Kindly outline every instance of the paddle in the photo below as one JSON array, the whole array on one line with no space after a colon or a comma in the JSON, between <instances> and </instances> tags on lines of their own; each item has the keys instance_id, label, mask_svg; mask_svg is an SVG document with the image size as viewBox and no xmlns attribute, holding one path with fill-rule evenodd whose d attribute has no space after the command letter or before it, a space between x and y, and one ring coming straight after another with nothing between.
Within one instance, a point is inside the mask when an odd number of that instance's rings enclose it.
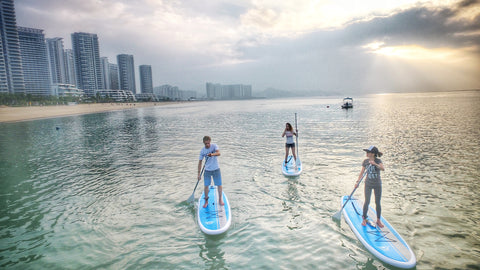
<instances>
[{"instance_id":1,"label":"paddle","mask_svg":"<svg viewBox=\"0 0 480 270\"><path fill-rule=\"evenodd\" d=\"M295 113L295 121L296 137L296 146L297 156L296 154L297 159L299 158L298 151L298 136L297 121L297 113Z\"/></svg>"},{"instance_id":2,"label":"paddle","mask_svg":"<svg viewBox=\"0 0 480 270\"><path fill-rule=\"evenodd\" d=\"M202 175L207 161L208 160L208 156L205 157L205 162L201 171L199 179L198 179L194 189L191 196L189 197L187 201L188 203L192 203L194 200L194 194L195 192Z\"/></svg>"},{"instance_id":3,"label":"paddle","mask_svg":"<svg viewBox=\"0 0 480 270\"><path fill-rule=\"evenodd\" d=\"M332 216L333 219L337 221L340 221L341 219L342 211L345 206L351 198L356 190L367 173L368 169L370 166L370 165L365 168L365 171L362 176L360 180L359 179L359 184L354 189L351 193L346 202L345 202L340 210Z\"/></svg>"}]
</instances>

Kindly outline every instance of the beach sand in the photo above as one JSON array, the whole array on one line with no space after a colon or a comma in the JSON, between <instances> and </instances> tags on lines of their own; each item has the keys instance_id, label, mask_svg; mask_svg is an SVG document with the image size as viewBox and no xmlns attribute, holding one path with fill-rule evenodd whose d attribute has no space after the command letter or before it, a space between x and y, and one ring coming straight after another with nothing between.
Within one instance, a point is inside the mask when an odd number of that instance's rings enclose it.
<instances>
[{"instance_id":1,"label":"beach sand","mask_svg":"<svg viewBox=\"0 0 480 270\"><path fill-rule=\"evenodd\" d=\"M110 111L130 109L165 105L173 103L171 102L147 102L143 103L106 103L84 104L70 105L48 106L32 106L18 107L0 106L0 123L24 121L67 116L85 114L97 113Z\"/></svg>"}]
</instances>

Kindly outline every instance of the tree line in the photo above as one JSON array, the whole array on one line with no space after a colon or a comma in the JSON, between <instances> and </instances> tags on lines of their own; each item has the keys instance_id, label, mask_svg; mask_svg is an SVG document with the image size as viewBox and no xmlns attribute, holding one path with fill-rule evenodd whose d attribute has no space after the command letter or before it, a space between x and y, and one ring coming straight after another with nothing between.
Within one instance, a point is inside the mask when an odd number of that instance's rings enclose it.
<instances>
[{"instance_id":1,"label":"tree line","mask_svg":"<svg viewBox=\"0 0 480 270\"><path fill-rule=\"evenodd\" d=\"M99 95L92 97L87 98L83 97L65 96L56 96L50 95L46 96L42 95L36 95L20 93L0 93L0 105L13 106L36 106L59 105L66 105L71 102L82 103L98 103L113 102L112 98L106 97L102 97Z\"/></svg>"}]
</instances>

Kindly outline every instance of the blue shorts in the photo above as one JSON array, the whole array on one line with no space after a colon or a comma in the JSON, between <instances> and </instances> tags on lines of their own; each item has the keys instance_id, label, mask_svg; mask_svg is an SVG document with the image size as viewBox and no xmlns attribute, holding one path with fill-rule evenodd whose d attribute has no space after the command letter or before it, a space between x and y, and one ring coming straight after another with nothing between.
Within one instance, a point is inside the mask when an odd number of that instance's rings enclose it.
<instances>
[{"instance_id":1,"label":"blue shorts","mask_svg":"<svg viewBox=\"0 0 480 270\"><path fill-rule=\"evenodd\" d=\"M213 177L214 182L215 186L220 186L222 185L222 181L220 169L216 169L218 170L210 171L205 170L204 175L204 184L205 186L209 186L211 182L211 178Z\"/></svg>"}]
</instances>

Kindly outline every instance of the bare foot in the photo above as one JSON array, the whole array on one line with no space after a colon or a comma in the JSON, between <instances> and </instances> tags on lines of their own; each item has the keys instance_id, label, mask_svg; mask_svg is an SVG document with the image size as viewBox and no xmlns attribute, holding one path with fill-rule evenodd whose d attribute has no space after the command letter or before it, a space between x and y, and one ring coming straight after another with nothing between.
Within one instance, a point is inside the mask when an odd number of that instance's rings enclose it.
<instances>
[{"instance_id":1,"label":"bare foot","mask_svg":"<svg viewBox=\"0 0 480 270\"><path fill-rule=\"evenodd\" d=\"M220 202L219 200L219 203L222 207L224 204L223 200L222 199Z\"/></svg>"},{"instance_id":2,"label":"bare foot","mask_svg":"<svg viewBox=\"0 0 480 270\"><path fill-rule=\"evenodd\" d=\"M377 225L381 228L385 227L384 226L380 219L377 219Z\"/></svg>"},{"instance_id":3,"label":"bare foot","mask_svg":"<svg viewBox=\"0 0 480 270\"><path fill-rule=\"evenodd\" d=\"M206 208L208 205L208 199L210 198L206 198L205 201L205 205L204 203L203 208Z\"/></svg>"},{"instance_id":4,"label":"bare foot","mask_svg":"<svg viewBox=\"0 0 480 270\"><path fill-rule=\"evenodd\" d=\"M362 226L366 226L367 222L367 220L365 219L363 219L362 224Z\"/></svg>"}]
</instances>

